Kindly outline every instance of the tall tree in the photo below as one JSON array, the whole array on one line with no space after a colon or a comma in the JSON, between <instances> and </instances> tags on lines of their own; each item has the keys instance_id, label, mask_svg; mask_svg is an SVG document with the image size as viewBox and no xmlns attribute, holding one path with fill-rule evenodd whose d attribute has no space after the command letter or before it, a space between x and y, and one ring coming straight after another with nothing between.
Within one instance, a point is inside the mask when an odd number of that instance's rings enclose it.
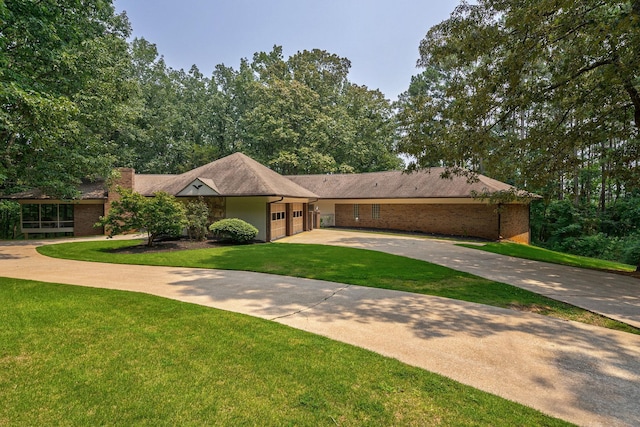
<instances>
[{"instance_id":1,"label":"tall tree","mask_svg":"<svg viewBox=\"0 0 640 427\"><path fill-rule=\"evenodd\" d=\"M255 53L251 68L256 74L256 79L250 84L245 86L250 94L249 106L242 118L243 137L242 142L243 150L282 173L291 174L313 173L356 172L395 169L401 167L401 161L394 153L395 145L391 108L390 104L379 91L372 91L349 82L347 77L350 67L350 60L321 50L302 51L285 60L280 47L276 46L271 53Z\"/></svg>"},{"instance_id":2,"label":"tall tree","mask_svg":"<svg viewBox=\"0 0 640 427\"><path fill-rule=\"evenodd\" d=\"M134 87L128 77L129 60L126 41L130 28L125 15L115 15L111 1L10 0L0 3L0 110L0 191L13 191L28 187L39 187L54 196L72 198L76 193L76 186L82 178L107 175L113 166L113 139L131 112L129 99Z\"/></svg>"},{"instance_id":3,"label":"tall tree","mask_svg":"<svg viewBox=\"0 0 640 427\"><path fill-rule=\"evenodd\" d=\"M420 46L421 58L418 65L444 70L448 76L444 97L451 102L440 102L431 117L446 122L446 126L427 126L435 135L442 149L431 152L419 138L404 138L402 149L425 165L439 160L452 167L463 161L467 167L491 169L494 176L538 189L551 182L561 185L567 177L576 177L590 162L605 165L610 174L616 173L626 191L638 187L640 107L640 0L609 1L593 0L479 0L476 4L462 3L447 20L430 29ZM417 122L431 120L416 117Z\"/></svg>"}]
</instances>

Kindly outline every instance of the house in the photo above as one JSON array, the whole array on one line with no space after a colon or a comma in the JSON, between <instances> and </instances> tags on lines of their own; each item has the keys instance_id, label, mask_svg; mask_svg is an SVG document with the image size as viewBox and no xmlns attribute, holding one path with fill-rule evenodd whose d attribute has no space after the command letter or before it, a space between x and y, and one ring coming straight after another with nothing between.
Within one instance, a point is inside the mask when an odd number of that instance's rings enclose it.
<instances>
[{"instance_id":1,"label":"house","mask_svg":"<svg viewBox=\"0 0 640 427\"><path fill-rule=\"evenodd\" d=\"M530 201L537 196L516 190L512 186L482 175L471 181L462 176L441 177L445 168L433 168L412 173L393 171L353 174L287 176L294 182L318 195L319 200L315 205L321 214L322 226L355 227L423 232L435 234L476 237L492 240L507 240L530 244ZM521 196L508 203L494 204L476 195L489 195L499 193L509 193Z\"/></svg>"},{"instance_id":2,"label":"house","mask_svg":"<svg viewBox=\"0 0 640 427\"><path fill-rule=\"evenodd\" d=\"M496 205L473 195L513 191L513 187L481 175L473 183L463 177L441 178L439 168L412 173L396 171L354 174L283 176L241 153L236 153L182 174L172 175L137 174L131 169L120 169L120 177L115 184L150 197L158 191L164 191L186 202L200 197L208 204L211 222L224 218L241 218L259 229L258 240L270 241L322 226L330 226L387 229L485 238L493 240L506 239L529 244L529 203L532 197L523 197L513 202ZM81 198L69 201L51 199L38 190L6 196L22 204L22 230L23 234L64 233L77 236L103 234L105 230L93 228L99 217L108 214L110 205L119 195L103 182L84 183L80 186Z\"/></svg>"}]
</instances>

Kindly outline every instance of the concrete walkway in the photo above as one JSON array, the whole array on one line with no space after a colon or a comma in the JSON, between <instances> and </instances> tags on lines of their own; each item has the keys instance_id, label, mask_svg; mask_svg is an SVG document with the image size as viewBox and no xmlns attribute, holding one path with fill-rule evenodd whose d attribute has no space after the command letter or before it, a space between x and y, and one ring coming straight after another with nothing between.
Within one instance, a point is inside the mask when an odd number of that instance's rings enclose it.
<instances>
[{"instance_id":1,"label":"concrete walkway","mask_svg":"<svg viewBox=\"0 0 640 427\"><path fill-rule=\"evenodd\" d=\"M640 424L640 336L525 313L435 297L371 288L253 273L198 269L100 264L47 258L36 253L34 241L21 244L0 244L0 276L140 292L242 313L271 320L369 349L538 409L546 413L586 426L632 426Z\"/></svg>"},{"instance_id":2,"label":"concrete walkway","mask_svg":"<svg viewBox=\"0 0 640 427\"><path fill-rule=\"evenodd\" d=\"M420 238L387 234L377 234L347 231L335 229L322 229L300 234L281 240L292 243L312 243L369 249L427 261L469 273L495 281L514 285L606 316L640 328L640 280L627 276L515 258L457 246L451 241Z\"/></svg>"}]
</instances>

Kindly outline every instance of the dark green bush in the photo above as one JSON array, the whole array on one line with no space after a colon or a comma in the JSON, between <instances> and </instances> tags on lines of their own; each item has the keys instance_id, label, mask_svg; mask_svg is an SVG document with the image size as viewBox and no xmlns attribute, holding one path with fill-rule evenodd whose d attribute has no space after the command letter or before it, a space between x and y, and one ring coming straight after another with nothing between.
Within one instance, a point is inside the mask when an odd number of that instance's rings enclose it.
<instances>
[{"instance_id":1,"label":"dark green bush","mask_svg":"<svg viewBox=\"0 0 640 427\"><path fill-rule=\"evenodd\" d=\"M244 221L237 218L227 218L213 223L209 228L210 230L217 239L223 241L228 241L236 243L246 243L252 241L258 233L258 229Z\"/></svg>"},{"instance_id":2,"label":"dark green bush","mask_svg":"<svg viewBox=\"0 0 640 427\"><path fill-rule=\"evenodd\" d=\"M621 261L628 264L632 265L636 265L640 267L640 234L636 234L625 239L625 244L624 248L622 252Z\"/></svg>"},{"instance_id":3,"label":"dark green bush","mask_svg":"<svg viewBox=\"0 0 640 427\"><path fill-rule=\"evenodd\" d=\"M208 230L207 226L209 214L209 208L202 198L201 198L196 201L189 202L186 206L187 229L188 235L190 240L200 241L205 240Z\"/></svg>"},{"instance_id":4,"label":"dark green bush","mask_svg":"<svg viewBox=\"0 0 640 427\"><path fill-rule=\"evenodd\" d=\"M16 201L0 200L0 239L15 239L20 229L20 206Z\"/></svg>"}]
</instances>

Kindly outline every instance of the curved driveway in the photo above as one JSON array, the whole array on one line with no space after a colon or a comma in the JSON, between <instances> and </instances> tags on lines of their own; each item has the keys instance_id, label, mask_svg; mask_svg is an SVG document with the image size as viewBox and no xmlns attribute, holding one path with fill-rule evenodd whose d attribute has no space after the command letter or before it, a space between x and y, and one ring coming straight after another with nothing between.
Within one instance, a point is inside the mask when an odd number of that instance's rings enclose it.
<instances>
[{"instance_id":1,"label":"curved driveway","mask_svg":"<svg viewBox=\"0 0 640 427\"><path fill-rule=\"evenodd\" d=\"M19 244L0 244L0 276L141 292L261 317L369 349L538 409L546 413L583 425L640 425L640 336L519 312L430 296L255 273L198 269L101 264L53 259L41 256L35 251L36 241ZM355 232L338 238L338 232L318 230L291 238L285 241L299 241L303 235L307 238L354 239L352 245L365 245ZM399 247L405 245L387 239L383 245Z\"/></svg>"},{"instance_id":2,"label":"curved driveway","mask_svg":"<svg viewBox=\"0 0 640 427\"><path fill-rule=\"evenodd\" d=\"M627 276L521 259L457 246L450 241L397 235L354 232L335 229L327 229L294 235L281 241L295 243L312 243L363 248L409 257L430 262L473 274L495 281L514 285L606 316L640 328L640 280Z\"/></svg>"}]
</instances>

